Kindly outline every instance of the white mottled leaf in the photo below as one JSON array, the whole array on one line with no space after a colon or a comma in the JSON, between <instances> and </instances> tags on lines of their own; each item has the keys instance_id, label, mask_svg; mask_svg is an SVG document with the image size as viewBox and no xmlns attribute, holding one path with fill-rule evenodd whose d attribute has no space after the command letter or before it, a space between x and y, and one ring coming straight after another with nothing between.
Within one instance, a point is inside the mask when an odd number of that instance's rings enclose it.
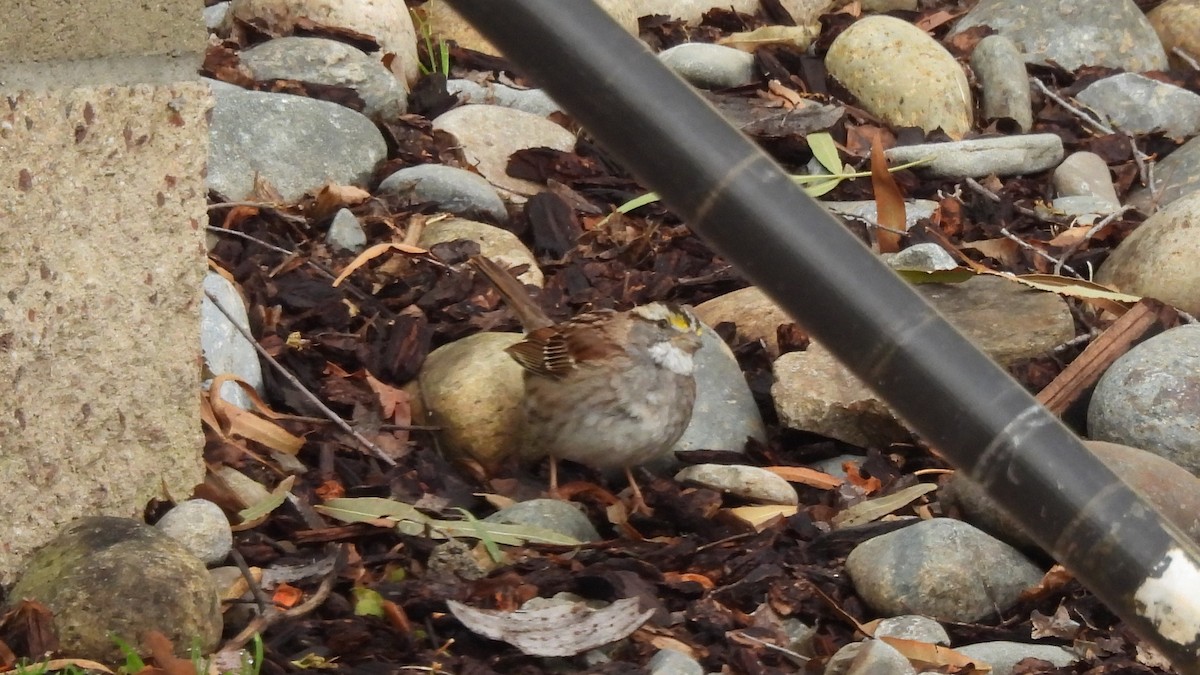
<instances>
[{"instance_id":1,"label":"white mottled leaf","mask_svg":"<svg viewBox=\"0 0 1200 675\"><path fill-rule=\"evenodd\" d=\"M594 610L581 603L559 605L531 610L518 610L512 612L476 609L454 601L447 601L451 613L471 631L489 638L506 642L516 647L525 654L544 657L576 655L626 637L634 632L653 614L653 610L639 611L636 598L625 598L602 609Z\"/></svg>"}]
</instances>

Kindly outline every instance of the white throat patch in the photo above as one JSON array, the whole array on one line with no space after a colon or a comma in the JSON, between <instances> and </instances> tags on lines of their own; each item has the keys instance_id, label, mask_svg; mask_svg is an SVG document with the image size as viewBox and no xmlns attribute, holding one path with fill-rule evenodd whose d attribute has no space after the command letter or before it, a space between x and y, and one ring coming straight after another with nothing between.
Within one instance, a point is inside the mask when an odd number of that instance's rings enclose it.
<instances>
[{"instance_id":1,"label":"white throat patch","mask_svg":"<svg viewBox=\"0 0 1200 675\"><path fill-rule=\"evenodd\" d=\"M694 370L694 360L692 355L680 349L669 342L659 342L650 346L648 351L651 358L655 363L669 371L681 375L691 375Z\"/></svg>"}]
</instances>

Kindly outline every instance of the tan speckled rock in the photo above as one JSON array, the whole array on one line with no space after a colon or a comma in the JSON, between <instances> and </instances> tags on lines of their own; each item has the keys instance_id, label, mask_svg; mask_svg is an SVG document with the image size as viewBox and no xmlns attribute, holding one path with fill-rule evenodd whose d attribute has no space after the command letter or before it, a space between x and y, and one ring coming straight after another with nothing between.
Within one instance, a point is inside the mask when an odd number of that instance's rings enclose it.
<instances>
[{"instance_id":1,"label":"tan speckled rock","mask_svg":"<svg viewBox=\"0 0 1200 675\"><path fill-rule=\"evenodd\" d=\"M1117 247L1101 267L1097 275L1097 282L1110 285L1125 293L1148 296L1170 303L1192 314L1200 313L1200 268L1196 264L1200 250L1200 192L1193 192L1174 201L1145 221Z\"/></svg>"},{"instance_id":2,"label":"tan speckled rock","mask_svg":"<svg viewBox=\"0 0 1200 675\"><path fill-rule=\"evenodd\" d=\"M576 137L568 130L540 116L523 111L496 105L466 105L450 110L431 121L434 128L452 134L460 144L466 160L494 186L503 190L501 196L512 201L523 202L525 197L541 192L545 187L533 182L507 175L507 168L511 155L518 150L540 147L546 147L565 152L573 151Z\"/></svg>"},{"instance_id":3,"label":"tan speckled rock","mask_svg":"<svg viewBox=\"0 0 1200 675\"><path fill-rule=\"evenodd\" d=\"M1172 50L1177 49L1194 60L1200 60L1200 0L1168 0L1148 13L1147 18L1159 37L1172 65L1177 68L1185 68L1187 64Z\"/></svg>"},{"instance_id":4,"label":"tan speckled rock","mask_svg":"<svg viewBox=\"0 0 1200 675\"><path fill-rule=\"evenodd\" d=\"M418 377L422 406L426 411L428 423L441 427L439 441L443 450L452 456L469 457L490 468L519 450L521 410L520 405L524 391L521 367L503 350L521 339L521 334L487 332L476 334L438 348L428 355Z\"/></svg>"},{"instance_id":5,"label":"tan speckled rock","mask_svg":"<svg viewBox=\"0 0 1200 675\"><path fill-rule=\"evenodd\" d=\"M446 0L431 0L425 6L425 18L437 38L455 41L461 47L488 54L499 55L499 50L486 39L468 22L450 7ZM597 0L600 7L610 14L614 20L633 35L638 35L638 4L636 0Z\"/></svg>"},{"instance_id":6,"label":"tan speckled rock","mask_svg":"<svg viewBox=\"0 0 1200 675\"><path fill-rule=\"evenodd\" d=\"M856 22L835 39L827 53L825 62L828 72L853 94L864 108L896 126L916 126L928 132L940 127L952 138L960 138L971 128L973 105L968 81L962 68L950 53L926 33L905 21L890 16L870 16Z\"/></svg>"},{"instance_id":7,"label":"tan speckled rock","mask_svg":"<svg viewBox=\"0 0 1200 675\"><path fill-rule=\"evenodd\" d=\"M512 232L489 224L460 218L452 218L428 223L419 240L419 245L426 248L441 243L462 239L478 242L482 254L508 268L524 265L528 265L529 269L517 276L523 283L541 287L543 283L543 274L532 253Z\"/></svg>"}]
</instances>

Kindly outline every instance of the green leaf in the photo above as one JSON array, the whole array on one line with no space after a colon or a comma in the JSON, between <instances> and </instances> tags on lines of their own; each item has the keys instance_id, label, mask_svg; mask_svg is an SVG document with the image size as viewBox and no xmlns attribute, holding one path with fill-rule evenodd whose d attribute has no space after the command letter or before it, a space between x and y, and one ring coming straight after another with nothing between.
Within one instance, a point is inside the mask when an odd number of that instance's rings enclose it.
<instances>
[{"instance_id":1,"label":"green leaf","mask_svg":"<svg viewBox=\"0 0 1200 675\"><path fill-rule=\"evenodd\" d=\"M898 491L892 494L859 503L844 510L833 517L832 522L835 528L845 528L868 523L891 513L909 504L924 495L937 489L937 485L929 483L921 483Z\"/></svg>"},{"instance_id":2,"label":"green leaf","mask_svg":"<svg viewBox=\"0 0 1200 675\"><path fill-rule=\"evenodd\" d=\"M476 520L472 521L456 521L435 519L425 515L409 504L381 498L364 497L334 499L315 507L316 511L345 522L365 522L382 520L390 520L401 533L417 536L422 535L435 539L462 538L482 539L486 543L489 537L495 544L514 545L533 543L573 546L583 543L578 540L548 529L529 525L513 525Z\"/></svg>"},{"instance_id":3,"label":"green leaf","mask_svg":"<svg viewBox=\"0 0 1200 675\"><path fill-rule=\"evenodd\" d=\"M915 285L936 283L941 284L953 284L962 283L977 275L974 271L963 267L958 267L954 269L929 271L910 269L896 269L896 273L909 283Z\"/></svg>"},{"instance_id":4,"label":"green leaf","mask_svg":"<svg viewBox=\"0 0 1200 675\"><path fill-rule=\"evenodd\" d=\"M628 201L616 208L618 212L624 214L628 213L638 208L657 202L660 198L656 192L650 192L646 194Z\"/></svg>"},{"instance_id":5,"label":"green leaf","mask_svg":"<svg viewBox=\"0 0 1200 675\"><path fill-rule=\"evenodd\" d=\"M295 481L295 476L288 476L264 499L238 513L243 522L252 522L266 516L281 505L286 499Z\"/></svg>"},{"instance_id":6,"label":"green leaf","mask_svg":"<svg viewBox=\"0 0 1200 675\"><path fill-rule=\"evenodd\" d=\"M379 593L371 589L364 587L353 587L352 592L354 599L354 613L358 616L370 616L382 618L384 616L383 599Z\"/></svg>"},{"instance_id":7,"label":"green leaf","mask_svg":"<svg viewBox=\"0 0 1200 675\"><path fill-rule=\"evenodd\" d=\"M499 563L503 562L503 556L495 541L486 531L479 520L474 517L470 512L462 508L456 509L461 513L466 521L471 524L481 542L494 562Z\"/></svg>"},{"instance_id":8,"label":"green leaf","mask_svg":"<svg viewBox=\"0 0 1200 675\"><path fill-rule=\"evenodd\" d=\"M844 169L835 143L829 133L825 132L809 133L806 139L814 158L831 174L840 174Z\"/></svg>"}]
</instances>

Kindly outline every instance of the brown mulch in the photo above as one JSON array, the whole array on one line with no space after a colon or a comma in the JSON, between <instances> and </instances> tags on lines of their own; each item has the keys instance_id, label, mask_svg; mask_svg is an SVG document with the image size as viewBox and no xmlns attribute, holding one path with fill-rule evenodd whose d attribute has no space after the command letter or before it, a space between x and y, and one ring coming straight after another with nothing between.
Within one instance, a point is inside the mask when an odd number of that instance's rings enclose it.
<instances>
[{"instance_id":1,"label":"brown mulch","mask_svg":"<svg viewBox=\"0 0 1200 675\"><path fill-rule=\"evenodd\" d=\"M849 452L864 458L848 487L832 491L800 486L800 512L757 531L723 512L720 494L678 484L668 476L644 476L644 492L655 514L612 523L608 510L622 486L580 466L565 466L562 478L606 540L577 548L532 545L506 548L507 561L475 580L430 566L430 556L440 541L367 524L346 525L285 503L260 524L236 533L236 549L251 568L298 566L338 554L330 592L316 608L277 620L265 630L266 673L296 672L304 659L344 673L419 672L533 674L548 672L634 673L662 646L690 651L709 671L754 674L820 672L825 658L856 638L856 625L876 618L856 595L842 565L856 543L899 525L887 522L831 531L830 518L853 502L939 477L912 474L947 465L918 443L860 449L780 427L770 399L770 359L760 344L736 342L732 326L717 326L737 356L769 428L768 442L751 444L736 460L764 466L797 466ZM328 421L273 369L265 369L268 406L290 416L279 423L306 440L297 457L306 468L291 490L307 506L335 497L383 497L420 505L442 518L462 508L481 518L495 509L482 493L520 500L538 496L545 487L545 465L484 467L442 457L432 431L410 427L405 390L431 350L478 331L519 329L488 284L461 265L478 247L462 241L419 252L398 250L376 257L336 286L331 282L356 256L331 251L322 239L334 210L317 198L286 207L227 205L211 211L212 227L246 236L220 235L209 256L243 290L258 341L301 383L397 461L389 467ZM514 156L509 172L549 185L505 225L532 247L547 278L538 300L557 319L598 307L624 308L660 298L695 304L746 286L741 276L659 204L614 217L614 208L646 191L583 135L574 153L535 150ZM1029 215L1054 194L1046 173L980 182L1001 199L903 170L894 176L906 197L937 200L942 208L902 241L996 242L990 256L965 248L972 260L1000 271L1049 273L1054 265L1030 249L1059 259L1069 246L1052 243L1066 222ZM602 664L535 658L466 630L447 610L447 599L483 608L514 609L527 599L561 592L602 600L636 597L654 616ZM1087 644L1092 656L1064 670L1028 662L1017 673L1162 673L1137 661L1139 640L1076 581L1055 582L1000 615L974 624L945 624L955 644L989 640L1028 641L1033 631L1054 631L1047 618L1064 609L1081 627L1057 634L1062 645ZM820 59L778 45L760 51L759 65L785 88L806 98L845 106L829 130L844 147L843 159L860 168L876 135L887 145L919 136L919 131L886 128L828 83ZM432 131L428 120L454 103L435 75L416 86L411 113L384 126L391 152L377 179L402 166L431 162L462 163L447 140ZM1035 93L1035 132L1056 133L1070 150L1096 151L1112 166L1122 196L1138 184L1138 170L1128 138L1093 134L1072 113ZM765 85L710 94L715 104L746 114L757 141L795 172L810 160L805 138L766 121L786 103ZM373 198L352 207L373 243L406 241L406 233L435 214L435 206ZM643 21L643 38L657 49L763 25L765 18L713 11L698 28L653 16ZM252 442L232 442L209 430L205 459L212 465L232 465L272 488L284 475L265 448ZM1082 342L1011 369L1033 393L1048 385L1087 345ZM1132 211L1070 255L1075 270L1097 265L1142 219ZM812 660L804 665L765 643L786 646L779 617L794 617L815 628ZM1034 74L1066 96L1103 73L1097 68L1074 73L1043 67ZM497 70L522 81L503 61L456 49L455 67ZM871 199L870 180L846 181L824 200ZM1071 299L1080 335L1107 327L1097 313ZM358 589L372 589L384 600L382 616L357 615ZM1150 155L1167 153L1175 144L1161 137L1138 137L1137 148ZM827 16L819 45L825 46L853 17ZM227 492L215 481L200 492L237 512ZM316 575L293 583L310 598L325 578ZM734 461L730 453L699 452L683 461ZM943 515L935 499L900 515ZM1165 73L1165 77L1198 91L1195 74ZM803 348L804 338L785 328L784 348ZM980 134L1011 132L1010 123L994 120ZM949 45L961 57L972 46L964 38ZM848 225L869 243L874 236L864 225ZM1031 247L1006 244L1004 229Z\"/></svg>"}]
</instances>

